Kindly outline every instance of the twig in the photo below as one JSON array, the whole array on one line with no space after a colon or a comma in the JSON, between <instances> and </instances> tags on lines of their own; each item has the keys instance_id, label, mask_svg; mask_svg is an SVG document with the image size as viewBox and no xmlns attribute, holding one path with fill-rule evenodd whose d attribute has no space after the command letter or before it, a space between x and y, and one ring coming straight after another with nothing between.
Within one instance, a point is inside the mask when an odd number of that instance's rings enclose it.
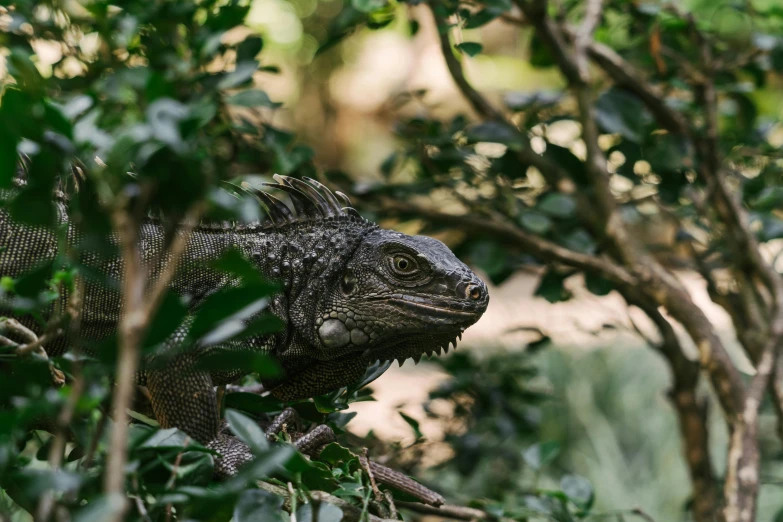
<instances>
[{"instance_id":1,"label":"twig","mask_svg":"<svg viewBox=\"0 0 783 522\"><path fill-rule=\"evenodd\" d=\"M176 271L179 261L184 253L193 230L197 226L206 206L202 201L193 205L187 213L180 225L176 236L172 242L164 259L168 259L160 274L157 277L153 287L149 294L146 314L148 318L158 307Z\"/></svg>"},{"instance_id":2,"label":"twig","mask_svg":"<svg viewBox=\"0 0 783 522\"><path fill-rule=\"evenodd\" d=\"M452 519L453 520L476 521L507 522L513 522L510 518L498 517L490 513L478 509L460 506L446 505L435 507L420 503L401 501L397 501L397 507L425 515L433 515Z\"/></svg>"},{"instance_id":3,"label":"twig","mask_svg":"<svg viewBox=\"0 0 783 522\"><path fill-rule=\"evenodd\" d=\"M669 107L664 100L649 83L645 80L640 72L611 48L606 45L592 41L587 48L588 56L613 79L615 83L626 88L638 96L641 101L645 104L662 127L674 133L687 135L691 132L688 120L680 113Z\"/></svg>"},{"instance_id":4,"label":"twig","mask_svg":"<svg viewBox=\"0 0 783 522\"><path fill-rule=\"evenodd\" d=\"M88 468L92 465L96 451L101 439L108 420L108 416L105 410L101 409L101 414L87 450L85 457L80 464L80 467L84 468Z\"/></svg>"},{"instance_id":5,"label":"twig","mask_svg":"<svg viewBox=\"0 0 783 522\"><path fill-rule=\"evenodd\" d=\"M76 407L85 387L85 380L80 371L75 377L67 401L58 414L51 444L48 454L48 461L53 471L57 471L61 468L67 436L67 431L74 414ZM45 522L49 520L54 506L54 490L47 490L42 496L39 502L36 519L41 522Z\"/></svg>"},{"instance_id":6,"label":"twig","mask_svg":"<svg viewBox=\"0 0 783 522\"><path fill-rule=\"evenodd\" d=\"M343 511L344 518L344 522L400 522L395 520L382 518L365 512L361 509L340 498L334 496L322 491L311 491L309 497L315 500L335 505Z\"/></svg>"},{"instance_id":7,"label":"twig","mask_svg":"<svg viewBox=\"0 0 783 522\"><path fill-rule=\"evenodd\" d=\"M145 278L138 249L138 229L128 213L123 208L117 208L112 215L114 228L118 236L124 267L122 286L122 314L119 325L119 354L116 370L117 375L112 407L113 428L110 434L110 443L104 480L104 491L116 500L118 509L110 515L112 521L121 522L127 510L127 500L124 494L125 486L125 466L127 459L128 424L127 410L132 402L136 371L139 363L140 345L145 321L144 312L144 287Z\"/></svg>"},{"instance_id":8,"label":"twig","mask_svg":"<svg viewBox=\"0 0 783 522\"><path fill-rule=\"evenodd\" d=\"M584 18L576 33L574 44L576 65L577 70L582 82L587 83L589 79L588 63L586 50L592 40L592 36L600 22L602 15L602 0L587 0L585 7L585 13Z\"/></svg>"},{"instance_id":9,"label":"twig","mask_svg":"<svg viewBox=\"0 0 783 522\"><path fill-rule=\"evenodd\" d=\"M142 265L139 249L138 224L121 205L112 212L113 227L118 238L124 266L122 286L122 314L119 325L119 355L116 368L117 378L112 410L114 425L110 439L110 447L104 483L104 492L117 498L118 511L112 514L112 520L119 522L127 509L127 500L123 494L125 478L124 468L127 458L127 446L128 428L127 411L132 403L136 371L138 367L142 339L151 317L173 275L202 208L202 204L197 204L187 214L193 219L187 221L164 258L167 264L154 283L149 299L145 298L145 292L148 269Z\"/></svg>"},{"instance_id":10,"label":"twig","mask_svg":"<svg viewBox=\"0 0 783 522\"><path fill-rule=\"evenodd\" d=\"M457 87L462 94L477 114L484 119L501 123L516 129L512 122L508 119L498 110L478 91L470 85L466 78L461 64L455 56L450 43L447 22L437 15L434 4L428 4L434 17L440 42L441 51L450 74ZM519 137L521 147L517 152L521 164L528 164L538 169L546 178L548 183L557 188L566 192L573 191L564 189L571 187L568 172L556 163L543 156L536 153L530 146L529 140L525 134L520 132ZM567 186L562 186L565 181Z\"/></svg>"},{"instance_id":11,"label":"twig","mask_svg":"<svg viewBox=\"0 0 783 522\"><path fill-rule=\"evenodd\" d=\"M371 468L368 450L367 448L363 448L364 459L360 459L361 464L370 479L371 487L375 497L375 500L379 503L383 501L383 496L378 488Z\"/></svg>"},{"instance_id":12,"label":"twig","mask_svg":"<svg viewBox=\"0 0 783 522\"><path fill-rule=\"evenodd\" d=\"M398 519L398 513L396 505L392 493L386 489L384 492L384 497L389 505L390 511L389 516L393 519Z\"/></svg>"},{"instance_id":13,"label":"twig","mask_svg":"<svg viewBox=\"0 0 783 522\"><path fill-rule=\"evenodd\" d=\"M151 522L149 515L143 501L138 494L132 496L133 499L139 513L139 514L145 522ZM138 491L139 488L137 476L133 476L133 484L134 490Z\"/></svg>"},{"instance_id":14,"label":"twig","mask_svg":"<svg viewBox=\"0 0 783 522\"><path fill-rule=\"evenodd\" d=\"M172 470L171 474L164 488L167 490L173 489L182 459L184 451L182 451L177 454ZM165 506L166 520L168 522L171 520L172 512L172 503L170 503ZM186 437L183 443L183 447L187 447L190 441L190 437Z\"/></svg>"},{"instance_id":15,"label":"twig","mask_svg":"<svg viewBox=\"0 0 783 522\"><path fill-rule=\"evenodd\" d=\"M641 518L646 522L655 522L655 520L641 508L638 507L631 510L631 513Z\"/></svg>"},{"instance_id":16,"label":"twig","mask_svg":"<svg viewBox=\"0 0 783 522\"><path fill-rule=\"evenodd\" d=\"M428 4L434 17L442 53L449 71L452 77L460 90L477 113L485 118L497 121L504 121L503 115L499 112L477 91L468 82L462 70L462 66L453 51L449 37L449 27L447 22L438 16L432 3Z\"/></svg>"}]
</instances>

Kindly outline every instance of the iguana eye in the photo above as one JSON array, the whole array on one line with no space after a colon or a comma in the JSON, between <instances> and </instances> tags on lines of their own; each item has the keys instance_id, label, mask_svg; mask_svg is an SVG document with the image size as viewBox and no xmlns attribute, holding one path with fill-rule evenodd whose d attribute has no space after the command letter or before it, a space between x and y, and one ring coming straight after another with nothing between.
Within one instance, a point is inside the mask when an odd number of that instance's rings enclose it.
<instances>
[{"instance_id":1,"label":"iguana eye","mask_svg":"<svg viewBox=\"0 0 783 522\"><path fill-rule=\"evenodd\" d=\"M343 277L341 281L341 289L344 295L349 295L353 293L355 289L357 279L353 272L350 269Z\"/></svg>"},{"instance_id":2,"label":"iguana eye","mask_svg":"<svg viewBox=\"0 0 783 522\"><path fill-rule=\"evenodd\" d=\"M415 259L410 256L403 254L398 254L393 257L392 262L392 266L395 272L402 275L406 275L414 273L418 270L418 265Z\"/></svg>"}]
</instances>

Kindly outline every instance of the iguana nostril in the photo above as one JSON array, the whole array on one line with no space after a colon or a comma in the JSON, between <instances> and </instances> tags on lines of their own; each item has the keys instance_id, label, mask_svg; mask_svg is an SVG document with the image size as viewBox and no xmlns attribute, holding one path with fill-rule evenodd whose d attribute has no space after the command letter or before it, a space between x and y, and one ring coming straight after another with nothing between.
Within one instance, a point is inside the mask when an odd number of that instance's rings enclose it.
<instances>
[{"instance_id":1,"label":"iguana nostril","mask_svg":"<svg viewBox=\"0 0 783 522\"><path fill-rule=\"evenodd\" d=\"M473 300L478 300L482 297L483 293L482 288L478 285L468 285L466 293L468 297Z\"/></svg>"}]
</instances>

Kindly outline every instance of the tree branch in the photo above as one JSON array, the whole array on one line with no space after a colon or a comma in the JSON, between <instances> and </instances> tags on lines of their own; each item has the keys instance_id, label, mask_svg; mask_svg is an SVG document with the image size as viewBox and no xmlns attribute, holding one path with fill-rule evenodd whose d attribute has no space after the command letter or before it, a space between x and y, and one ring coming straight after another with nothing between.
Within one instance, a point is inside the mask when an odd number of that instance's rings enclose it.
<instances>
[{"instance_id":1,"label":"tree branch","mask_svg":"<svg viewBox=\"0 0 783 522\"><path fill-rule=\"evenodd\" d=\"M702 310L696 306L678 280L667 271L651 256L637 245L635 240L627 233L609 185L609 176L604 155L598 144L598 131L595 121L589 87L576 72L576 61L573 53L569 53L563 33L547 14L545 2L536 2L535 6L523 0L515 1L543 40L549 43L554 56L577 99L583 139L587 150L587 171L593 190L596 207L602 222L602 231L628 270L637 277L644 286L645 292L668 310L671 315L681 322L698 347L702 364L709 374L728 420L733 424L738 421L744 404L745 390L739 374L711 323Z\"/></svg>"},{"instance_id":2,"label":"tree branch","mask_svg":"<svg viewBox=\"0 0 783 522\"><path fill-rule=\"evenodd\" d=\"M698 401L697 390L700 372L698 364L685 357L678 337L670 322L666 319L655 304L635 288L626 287L618 289L627 302L640 308L653 322L659 330L662 340L657 349L667 361L672 373L673 386L668 394L677 415L683 447L683 452L689 472L693 490L693 517L696 522L713 522L719 510L719 502L717 495L716 481L710 455L706 402Z\"/></svg>"},{"instance_id":3,"label":"tree branch","mask_svg":"<svg viewBox=\"0 0 783 522\"><path fill-rule=\"evenodd\" d=\"M582 82L589 83L589 75L587 55L586 51L593 39L593 35L602 18L602 0L587 0L585 7L585 13L584 18L576 33L574 44L576 68Z\"/></svg>"},{"instance_id":4,"label":"tree branch","mask_svg":"<svg viewBox=\"0 0 783 522\"><path fill-rule=\"evenodd\" d=\"M424 218L432 222L453 225L463 230L471 230L479 233L498 237L544 260L561 262L567 265L600 275L611 281L621 284L635 285L640 283L633 275L623 268L606 259L573 251L542 238L528 233L511 224L496 218L485 218L469 215L459 215L447 213L414 204L383 198L381 202L383 210L387 212L413 214Z\"/></svg>"}]
</instances>

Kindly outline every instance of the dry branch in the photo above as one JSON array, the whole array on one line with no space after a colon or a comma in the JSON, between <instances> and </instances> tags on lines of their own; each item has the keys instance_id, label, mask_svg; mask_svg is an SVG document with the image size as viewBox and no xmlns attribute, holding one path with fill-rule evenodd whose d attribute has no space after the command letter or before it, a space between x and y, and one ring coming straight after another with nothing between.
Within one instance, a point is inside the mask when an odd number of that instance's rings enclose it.
<instances>
[{"instance_id":1,"label":"dry branch","mask_svg":"<svg viewBox=\"0 0 783 522\"><path fill-rule=\"evenodd\" d=\"M103 491L117 499L117 509L113 514L113 520L122 520L127 508L127 499L124 494L125 486L125 465L127 461L128 421L127 412L132 403L135 389L136 375L139 364L141 345L145 331L171 280L194 227L197 223L203 209L203 204L196 204L188 213L183 227L162 259L166 259L166 264L150 290L146 284L151 268L143 265L139 249L139 221L131 217L131 213L121 205L112 212L112 224L118 240L123 262L122 301L122 314L119 325L119 354L116 370L116 383L111 412L114 423L110 438L110 445Z\"/></svg>"}]
</instances>

